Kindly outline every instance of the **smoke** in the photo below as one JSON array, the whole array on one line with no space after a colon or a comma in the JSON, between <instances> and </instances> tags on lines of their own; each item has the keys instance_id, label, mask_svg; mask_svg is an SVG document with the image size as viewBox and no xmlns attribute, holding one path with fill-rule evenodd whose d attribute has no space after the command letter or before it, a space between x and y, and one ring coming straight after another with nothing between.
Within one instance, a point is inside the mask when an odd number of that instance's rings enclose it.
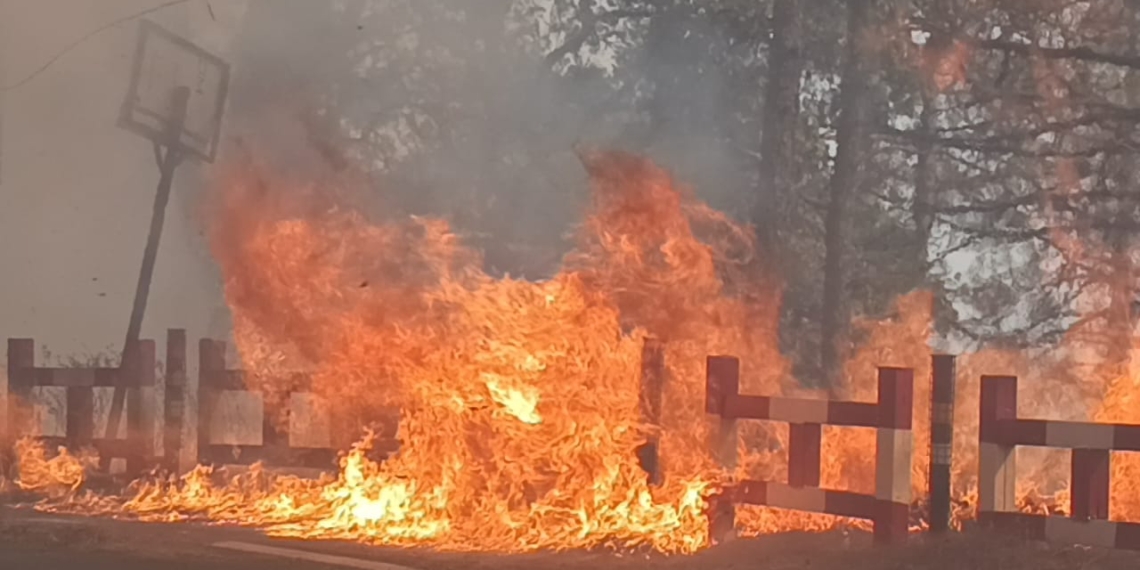
<instances>
[{"instance_id":1,"label":"smoke","mask_svg":"<svg viewBox=\"0 0 1140 570\"><path fill-rule=\"evenodd\" d=\"M613 23L561 58L548 57L580 32L580 14L557 9L558 3L523 0L483 2L476 7L463 0L357 0L331 4L289 0L253 0L235 51L235 76L229 114L232 148L248 148L302 179L336 178L350 171L375 189L373 211L380 216L415 214L447 217L469 242L485 251L489 271L539 278L549 276L568 247L564 237L580 219L588 196L585 173L572 151L576 142L646 153L667 165L716 207L730 208L740 202L750 179L746 155L730 149L724 105L727 91L712 54L727 54L732 48L722 32L691 9L674 9L668 17L629 18Z\"/></svg>"}]
</instances>

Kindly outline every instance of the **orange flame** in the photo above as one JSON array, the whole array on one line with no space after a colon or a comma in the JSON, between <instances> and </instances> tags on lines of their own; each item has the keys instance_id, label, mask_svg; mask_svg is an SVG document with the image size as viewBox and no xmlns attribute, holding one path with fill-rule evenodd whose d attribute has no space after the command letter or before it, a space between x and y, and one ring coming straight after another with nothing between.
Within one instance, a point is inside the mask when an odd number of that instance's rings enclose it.
<instances>
[{"instance_id":1,"label":"orange flame","mask_svg":"<svg viewBox=\"0 0 1140 570\"><path fill-rule=\"evenodd\" d=\"M275 531L295 536L353 538L381 544L430 544L441 548L519 550L611 545L690 553L706 544L705 497L721 475L709 457L703 408L703 365L706 354L731 353L746 356L748 389L776 393L785 366L774 345L774 317L778 299L750 290L744 277L753 251L751 234L677 187L665 172L645 160L621 153L584 156L594 184L593 207L561 272L541 284L485 275L477 252L465 247L442 220L418 219L374 224L359 210L335 209L336 193L278 180L254 163L230 167L213 197L212 248L224 274L244 368L254 370L264 392L281 391L273 380L284 367L311 369L313 387L348 433L376 423L387 408L400 408L400 452L381 465L370 461L359 445L343 458L337 480L320 486L275 482L255 495L256 501L231 501L229 493L203 485L205 474L196 472L174 490L152 486L129 507L150 513L193 512L195 503L205 503L208 518L274 525ZM647 334L665 342L668 369L661 426L647 425L639 408L640 347ZM660 431L664 484L651 489L636 459L635 449L654 431ZM232 512L233 504L248 504L248 512Z\"/></svg>"},{"instance_id":2,"label":"orange flame","mask_svg":"<svg viewBox=\"0 0 1140 570\"><path fill-rule=\"evenodd\" d=\"M53 459L28 440L20 441L20 486L55 498L40 508L129 516L150 521L205 521L255 526L277 535L468 550L518 551L606 546L689 553L707 546L706 496L726 479L709 454L709 426L703 410L704 360L710 353L742 356L742 392L824 397L792 384L774 338L779 294L757 288L752 269L752 234L692 197L657 166L641 158L612 153L583 156L593 183L593 205L560 272L543 283L491 278L482 271L479 257L439 220L371 221L361 208L338 208L346 191L278 180L257 164L230 165L212 194L211 245L224 274L242 363L266 398L284 397L286 372L307 369L347 450L336 475L312 481L270 473L258 466L232 477L202 466L179 478L138 480L124 499L80 494L87 459L63 453ZM855 323L867 340L846 365L845 397L873 401L877 365L915 369L915 455L912 471L915 496L924 494L928 461L930 296L919 291L899 298L891 317ZM955 427L956 524L971 516L976 490L977 379L983 374L1014 374L1029 379L1022 391L1024 416L1056 417L1070 399L1046 383L1031 380L1070 365L1065 354L1043 358L1013 352L985 352L960 358ZM872 492L874 439L871 430L826 429L821 478L825 487ZM782 480L786 475L785 428L745 421L736 477ZM789 530L816 530L864 523L808 513L744 507L738 514L738 530L745 536ZM639 409L640 346L647 335L663 341L667 364L662 418L652 426ZM1031 460L1031 475L1021 483L1022 507L1030 511L1055 510L1067 493L1056 461ZM372 428L383 430L390 409L399 408L399 452L381 464L371 460ZM635 452L650 434L659 435L664 484L650 486ZM1101 418L1120 419L1134 393L1131 377L1114 383ZM1138 496L1120 476L1140 464L1116 462L1116 502Z\"/></svg>"},{"instance_id":3,"label":"orange flame","mask_svg":"<svg viewBox=\"0 0 1140 570\"><path fill-rule=\"evenodd\" d=\"M85 453L74 455L64 448L59 448L56 456L49 458L43 446L33 438L22 438L15 443L18 470L15 485L25 492L40 494L55 499L74 495L84 482L87 469L97 464L97 456L91 453Z\"/></svg>"}]
</instances>

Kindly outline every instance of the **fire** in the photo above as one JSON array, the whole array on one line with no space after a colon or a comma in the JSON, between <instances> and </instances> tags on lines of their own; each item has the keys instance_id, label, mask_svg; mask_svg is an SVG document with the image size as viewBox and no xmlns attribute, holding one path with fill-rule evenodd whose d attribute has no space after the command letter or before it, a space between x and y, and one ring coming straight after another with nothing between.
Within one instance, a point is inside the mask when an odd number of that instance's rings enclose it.
<instances>
[{"instance_id":1,"label":"fire","mask_svg":"<svg viewBox=\"0 0 1140 570\"><path fill-rule=\"evenodd\" d=\"M62 452L52 459L29 441L20 442L20 488L52 495L40 508L133 517L156 522L199 521L260 527L273 535L502 552L605 547L689 554L707 546L706 498L731 476L781 480L786 474L785 427L753 422L743 424L739 466L730 475L712 461L703 406L704 360L709 353L741 356L743 392L826 397L795 386L775 341L780 292L754 284L774 282L754 276L752 233L703 204L648 160L613 152L583 156L592 179L592 204L559 273L540 283L484 274L479 256L439 219L386 220L350 203L351 188L277 179L269 168L252 162L230 165L217 180L209 208L211 247L223 273L242 367L253 372L251 382L269 398L283 397L290 371L308 370L314 391L326 404L345 450L337 474L314 480L272 474L258 466L233 476L201 466L178 479L150 478L135 482L124 497L101 497L81 490L87 458ZM914 492L923 495L928 459L930 294L918 291L897 300L894 316L856 323L868 341L847 361L843 398L873 400L876 366L903 366L916 370ZM958 523L971 516L976 468L977 381L981 374L1051 373L1068 362L991 351L960 360L954 468ZM821 481L825 487L870 492L874 484L874 438L871 430L827 429L824 438ZM807 513L742 508L737 527L744 536L791 530L815 530L866 523ZM639 401L641 347L650 336L665 346L666 372L661 419L654 425L643 416ZM1050 508L1065 496L1055 464L1044 460L1022 487L1026 510ZM1057 418L1058 396L1045 383L1027 383L1025 414ZM659 436L663 484L651 486L637 459L637 448L651 435ZM380 464L369 453L374 438L397 436L400 451ZM1122 380L1104 414L1123 414L1133 384ZM401 410L397 434L383 432L389 409ZM1136 465L1117 462L1117 502L1122 473Z\"/></svg>"},{"instance_id":2,"label":"fire","mask_svg":"<svg viewBox=\"0 0 1140 570\"><path fill-rule=\"evenodd\" d=\"M58 454L49 459L43 445L31 438L23 438L15 443L15 449L18 459L18 469L15 484L22 491L44 495L53 498L60 498L73 495L85 481L86 470L97 463L97 456L91 453L72 454L62 447L58 449Z\"/></svg>"},{"instance_id":3,"label":"fire","mask_svg":"<svg viewBox=\"0 0 1140 570\"><path fill-rule=\"evenodd\" d=\"M1110 513L1114 520L1140 521L1140 457L1133 453L1122 453L1111 456L1111 480ZM1102 406L1096 411L1095 421L1140 424L1140 408L1137 404L1140 399L1140 370L1132 369L1112 378L1107 387ZM1136 346L1129 356L1129 364L1134 366L1140 359Z\"/></svg>"},{"instance_id":4,"label":"fire","mask_svg":"<svg viewBox=\"0 0 1140 570\"><path fill-rule=\"evenodd\" d=\"M775 281L752 275L752 233L701 203L648 160L621 154L584 155L593 186L591 209L560 272L543 283L491 278L482 271L480 258L439 220L373 221L360 208L344 209L348 189L280 180L258 164L231 165L218 180L210 208L212 250L224 274L242 363L266 397L283 397L277 380L304 369L347 440L338 475L315 481L268 474L258 467L229 478L202 466L177 480L155 479L136 482L125 500L83 496L43 507L167 521L195 520L256 526L278 535L468 550L519 551L607 546L687 553L707 546L706 498L728 477L712 460L704 411L704 359L710 353L742 356L744 392L826 397L795 386L774 340L780 293L753 284ZM899 300L897 318L861 324L873 340L847 364L847 398L874 399L875 365L913 366L919 379L928 373L929 294L917 293ZM824 443L822 483L831 488L872 491L874 438L870 430L827 430ZM785 427L746 421L736 477L782 479L786 474ZM738 530L744 535L865 524L817 514L748 508L738 513ZM660 425L648 425L639 406L641 346L649 335L661 341L666 351L666 377ZM399 408L399 453L380 464L368 457L372 434L353 444L362 427L380 429L388 409ZM659 434L664 484L650 487L635 452L650 434ZM920 380L916 397L916 491L924 482L925 389Z\"/></svg>"},{"instance_id":5,"label":"fire","mask_svg":"<svg viewBox=\"0 0 1140 570\"><path fill-rule=\"evenodd\" d=\"M179 479L136 482L132 496L111 511L155 521L202 520L259 526L274 534L312 538L341 538L388 545L428 545L445 549L513 551L599 547L644 548L683 554L707 546L706 499L724 476L709 457L703 406L704 358L712 353L744 355L749 391L778 393L786 368L773 339L779 294L750 287L752 233L699 202L650 161L622 154L584 155L594 187L591 209L559 274L539 283L486 275L479 257L443 221L430 219L375 220L361 208L344 208L349 189L282 180L255 162L229 166L218 180L209 211L211 246L223 273L243 367L254 372L256 387L273 398L283 371L308 370L315 393L325 402L347 447L368 426L380 430L387 409L400 409L398 454L379 464L368 457L369 436L343 455L337 477L316 481L269 475L257 468L227 480L202 467ZM641 347L649 335L665 344L667 369L660 425L647 423L639 405ZM651 433L659 434L664 483L651 487L635 452Z\"/></svg>"}]
</instances>

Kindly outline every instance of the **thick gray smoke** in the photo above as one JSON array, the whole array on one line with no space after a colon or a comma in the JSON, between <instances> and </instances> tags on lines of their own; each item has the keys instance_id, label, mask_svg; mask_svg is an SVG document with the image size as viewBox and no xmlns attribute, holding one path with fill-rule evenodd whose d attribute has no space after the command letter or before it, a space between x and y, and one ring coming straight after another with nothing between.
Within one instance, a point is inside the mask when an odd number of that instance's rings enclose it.
<instances>
[{"instance_id":1,"label":"thick gray smoke","mask_svg":"<svg viewBox=\"0 0 1140 570\"><path fill-rule=\"evenodd\" d=\"M230 132L258 154L269 153L281 168L309 173L364 167L372 176L385 213L443 215L487 254L488 269L539 278L554 268L566 246L564 238L587 204L586 175L572 152L577 143L649 153L666 164L717 206L734 207L748 183L747 162L753 160L724 143L723 82L706 53L728 48L715 29L683 20L674 30L634 17L611 30L610 41L591 42L559 59L546 57L576 33L575 15L556 13L553 4L524 0L471 3L465 0L357 0L332 4L293 0L253 0L235 50L235 79L229 112ZM697 40L705 53L685 54Z\"/></svg>"}]
</instances>

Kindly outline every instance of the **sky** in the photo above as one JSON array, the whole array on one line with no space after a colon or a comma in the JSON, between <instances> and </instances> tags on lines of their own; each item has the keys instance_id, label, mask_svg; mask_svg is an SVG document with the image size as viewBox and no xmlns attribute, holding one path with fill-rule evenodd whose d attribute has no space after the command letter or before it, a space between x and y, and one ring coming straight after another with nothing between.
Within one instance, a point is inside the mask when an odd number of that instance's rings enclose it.
<instances>
[{"instance_id":1,"label":"sky","mask_svg":"<svg viewBox=\"0 0 1140 570\"><path fill-rule=\"evenodd\" d=\"M138 24L132 20L92 35L25 83L4 93L3 170L0 192L0 261L6 275L0 286L0 334L6 337L32 337L58 354L97 350L122 344L159 176L148 141L116 126L118 110L125 93ZM190 161L178 170L143 330L145 337L161 338L167 327L189 328L192 339L203 334L224 332L226 327L219 286L194 219L194 193L202 172L201 166ZM165 2L161 0L5 0L4 67L7 87L28 77L69 44L107 23ZM187 36L213 52L224 52L240 18L242 2L191 0L146 16L176 33Z\"/></svg>"},{"instance_id":2,"label":"sky","mask_svg":"<svg viewBox=\"0 0 1140 570\"><path fill-rule=\"evenodd\" d=\"M109 23L169 2L165 0L0 0L0 66L4 79L2 140L3 171L0 190L0 337L35 338L38 349L66 356L121 348L132 303L159 174L149 142L115 125L126 89L138 28L137 18L97 32L65 52L66 47ZM141 336L156 339L162 360L166 328L187 328L191 367L196 361L196 338L227 335L229 326L218 277L195 219L196 192L204 172L202 166L188 161L177 173ZM190 0L149 13L146 17L224 57L244 14L245 0ZM6 374L0 371L0 399L6 394ZM58 59L40 73L36 71L58 55Z\"/></svg>"}]
</instances>

